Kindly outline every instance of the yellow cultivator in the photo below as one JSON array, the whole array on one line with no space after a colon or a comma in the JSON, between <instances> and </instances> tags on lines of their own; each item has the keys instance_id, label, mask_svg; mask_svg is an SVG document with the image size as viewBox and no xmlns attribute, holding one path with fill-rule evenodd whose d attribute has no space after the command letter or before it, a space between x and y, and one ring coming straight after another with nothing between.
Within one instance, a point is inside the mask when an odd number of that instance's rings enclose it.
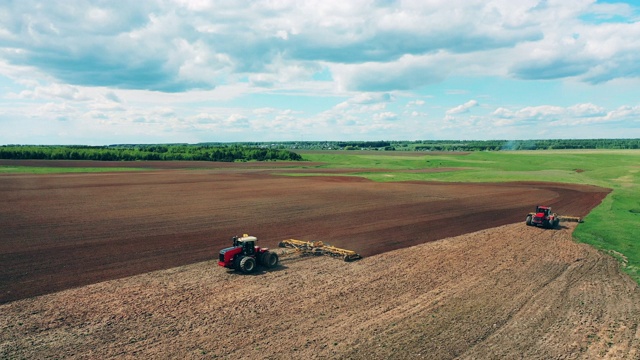
<instances>
[{"instance_id":1,"label":"yellow cultivator","mask_svg":"<svg viewBox=\"0 0 640 360\"><path fill-rule=\"evenodd\" d=\"M287 239L289 240L284 240L279 243L279 247L291 249L295 252L301 253L303 255L326 255L336 257L340 257L347 262L361 259L362 257L354 251L336 247L326 244L321 241L312 242L293 239Z\"/></svg>"},{"instance_id":2,"label":"yellow cultivator","mask_svg":"<svg viewBox=\"0 0 640 360\"><path fill-rule=\"evenodd\" d=\"M580 217L569 216L565 216L559 215L558 218L560 222L575 222L580 223L584 222L582 218Z\"/></svg>"}]
</instances>

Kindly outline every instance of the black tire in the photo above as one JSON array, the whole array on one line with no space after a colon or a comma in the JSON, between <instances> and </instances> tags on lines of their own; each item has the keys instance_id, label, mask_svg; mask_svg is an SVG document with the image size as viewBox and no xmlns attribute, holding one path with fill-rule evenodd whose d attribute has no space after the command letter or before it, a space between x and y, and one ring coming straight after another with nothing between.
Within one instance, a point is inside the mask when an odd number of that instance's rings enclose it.
<instances>
[{"instance_id":1,"label":"black tire","mask_svg":"<svg viewBox=\"0 0 640 360\"><path fill-rule=\"evenodd\" d=\"M250 273L254 271L256 267L256 262L254 258L248 256L241 259L240 264L240 270L245 273Z\"/></svg>"},{"instance_id":2,"label":"black tire","mask_svg":"<svg viewBox=\"0 0 640 360\"><path fill-rule=\"evenodd\" d=\"M269 252L267 251L260 253L257 258L259 264L263 266L267 266L268 260L267 260Z\"/></svg>"},{"instance_id":3,"label":"black tire","mask_svg":"<svg viewBox=\"0 0 640 360\"><path fill-rule=\"evenodd\" d=\"M527 226L532 226L532 216L530 215L528 215L525 222Z\"/></svg>"},{"instance_id":4,"label":"black tire","mask_svg":"<svg viewBox=\"0 0 640 360\"><path fill-rule=\"evenodd\" d=\"M273 252L265 251L267 252L263 253L262 259L262 263L265 267L269 268L273 268L277 266L279 261L278 255L275 253L271 253Z\"/></svg>"},{"instance_id":5,"label":"black tire","mask_svg":"<svg viewBox=\"0 0 640 360\"><path fill-rule=\"evenodd\" d=\"M236 270L241 270L240 266L240 262L242 259L242 255L237 255L233 261L233 268Z\"/></svg>"}]
</instances>

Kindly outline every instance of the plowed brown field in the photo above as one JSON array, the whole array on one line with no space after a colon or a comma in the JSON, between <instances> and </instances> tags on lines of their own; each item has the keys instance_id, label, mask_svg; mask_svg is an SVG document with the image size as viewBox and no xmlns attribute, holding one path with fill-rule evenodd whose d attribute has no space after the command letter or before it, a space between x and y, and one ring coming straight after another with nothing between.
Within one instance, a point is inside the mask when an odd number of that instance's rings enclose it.
<instances>
[{"instance_id":1,"label":"plowed brown field","mask_svg":"<svg viewBox=\"0 0 640 360\"><path fill-rule=\"evenodd\" d=\"M376 183L353 177L322 176L288 177L272 175L270 169L176 170L124 173L0 176L0 318L0 358L84 357L89 358L136 357L187 358L456 358L638 358L640 297L637 285L619 271L614 259L571 241L572 225L563 225L558 231L524 227L523 217L537 203L552 205L561 214L584 216L609 192L595 187L541 183L477 184L407 183ZM244 233L259 236L261 246L274 246L283 238L319 240L358 251L366 258L353 264L326 258L286 258L279 269L245 277L217 266L217 250L228 245L230 236Z\"/></svg>"}]
</instances>

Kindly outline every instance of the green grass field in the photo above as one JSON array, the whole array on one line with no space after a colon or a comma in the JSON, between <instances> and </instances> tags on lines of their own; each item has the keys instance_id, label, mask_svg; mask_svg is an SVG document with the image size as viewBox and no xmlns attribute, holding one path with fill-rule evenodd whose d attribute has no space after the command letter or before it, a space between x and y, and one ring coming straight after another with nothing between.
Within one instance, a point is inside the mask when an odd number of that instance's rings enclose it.
<instances>
[{"instance_id":1,"label":"green grass field","mask_svg":"<svg viewBox=\"0 0 640 360\"><path fill-rule=\"evenodd\" d=\"M328 163L322 167L335 168L389 169L387 172L363 172L355 174L376 181L405 181L409 180L475 182L542 181L586 184L595 185L612 189L612 193L596 208L587 217L584 223L579 225L574 233L574 238L611 254L619 259L624 270L640 284L640 225L640 150L565 150L550 151L476 152L465 155L386 156L382 153L366 155L302 153L306 160ZM426 168L458 168L453 171L425 173L414 173L401 172L397 170L417 170Z\"/></svg>"}]
</instances>

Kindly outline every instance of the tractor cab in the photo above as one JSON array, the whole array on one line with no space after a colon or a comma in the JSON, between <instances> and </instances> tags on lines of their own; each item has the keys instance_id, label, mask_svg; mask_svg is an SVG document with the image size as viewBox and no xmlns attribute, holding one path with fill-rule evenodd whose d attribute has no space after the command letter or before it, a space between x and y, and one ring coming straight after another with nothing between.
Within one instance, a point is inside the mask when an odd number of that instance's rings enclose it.
<instances>
[{"instance_id":1,"label":"tractor cab","mask_svg":"<svg viewBox=\"0 0 640 360\"><path fill-rule=\"evenodd\" d=\"M255 241L256 243L257 241L257 237L253 236L249 236L245 233L244 236L239 238L235 235L233 239L234 243L234 246L240 246L242 247L242 251L244 255L254 255L256 251Z\"/></svg>"},{"instance_id":2,"label":"tractor cab","mask_svg":"<svg viewBox=\"0 0 640 360\"><path fill-rule=\"evenodd\" d=\"M536 212L537 216L541 216L539 215L542 214L542 217L548 217L551 211L551 209L550 207L542 206L537 206L536 208Z\"/></svg>"},{"instance_id":3,"label":"tractor cab","mask_svg":"<svg viewBox=\"0 0 640 360\"><path fill-rule=\"evenodd\" d=\"M553 228L558 226L559 220L557 215L551 211L551 207L547 206L536 206L535 212L529 213L526 219L526 225L533 226L541 226L547 228Z\"/></svg>"}]
</instances>

